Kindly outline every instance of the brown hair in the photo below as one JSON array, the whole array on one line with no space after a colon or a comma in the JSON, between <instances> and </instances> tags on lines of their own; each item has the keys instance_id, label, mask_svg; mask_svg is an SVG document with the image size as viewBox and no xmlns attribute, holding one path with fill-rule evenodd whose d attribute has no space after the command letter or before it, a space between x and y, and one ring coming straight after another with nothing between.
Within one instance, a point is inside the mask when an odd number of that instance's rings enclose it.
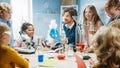
<instances>
[{"instance_id":1,"label":"brown hair","mask_svg":"<svg viewBox=\"0 0 120 68\"><path fill-rule=\"evenodd\" d=\"M65 8L64 13L67 12L69 12L72 18L72 16L77 16L77 12L76 9L75 9L71 7L67 7L69 8Z\"/></svg>"},{"instance_id":2,"label":"brown hair","mask_svg":"<svg viewBox=\"0 0 120 68\"><path fill-rule=\"evenodd\" d=\"M110 13L109 11L111 11L109 10L113 8L113 7L117 9L120 5L120 4L119 0L107 0L107 3L106 3L104 8L107 13Z\"/></svg>"},{"instance_id":3,"label":"brown hair","mask_svg":"<svg viewBox=\"0 0 120 68\"><path fill-rule=\"evenodd\" d=\"M73 18L72 16L77 16L77 10L72 7L69 7L64 9L64 15L65 13L65 12L69 12L69 13L71 17L74 21L75 22L76 22Z\"/></svg>"},{"instance_id":4,"label":"brown hair","mask_svg":"<svg viewBox=\"0 0 120 68\"><path fill-rule=\"evenodd\" d=\"M97 56L97 58L99 62L96 64L95 64L93 68L119 68L120 66L120 30L118 28L112 27L107 27L103 28L100 28L96 34L95 35L92 42L94 46L94 50Z\"/></svg>"},{"instance_id":5,"label":"brown hair","mask_svg":"<svg viewBox=\"0 0 120 68\"><path fill-rule=\"evenodd\" d=\"M10 29L7 25L1 22L0 23L0 46L2 44L3 40L2 41L3 34L5 31L9 31Z\"/></svg>"}]
</instances>

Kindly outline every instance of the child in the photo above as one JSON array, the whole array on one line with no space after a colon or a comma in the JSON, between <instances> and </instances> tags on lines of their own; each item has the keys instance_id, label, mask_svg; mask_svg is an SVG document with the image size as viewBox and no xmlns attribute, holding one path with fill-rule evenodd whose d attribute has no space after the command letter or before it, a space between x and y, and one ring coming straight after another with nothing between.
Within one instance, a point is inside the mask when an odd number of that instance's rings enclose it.
<instances>
[{"instance_id":1,"label":"child","mask_svg":"<svg viewBox=\"0 0 120 68\"><path fill-rule=\"evenodd\" d=\"M92 52L93 52L91 42L93 36L100 27L104 25L103 24L100 18L94 5L89 5L87 6L86 6L83 12L83 18L84 32L86 41L88 45L87 47L89 48L86 48L85 46L85 51Z\"/></svg>"},{"instance_id":2,"label":"child","mask_svg":"<svg viewBox=\"0 0 120 68\"><path fill-rule=\"evenodd\" d=\"M95 64L94 64L93 68L120 68L120 54L119 56L120 52L120 30L118 28L112 27L106 27L102 28L97 32L93 38L92 44L94 45L94 50L97 56L97 58L98 62Z\"/></svg>"},{"instance_id":3,"label":"child","mask_svg":"<svg viewBox=\"0 0 120 68\"><path fill-rule=\"evenodd\" d=\"M6 46L10 43L10 38L11 34L10 29L7 25L0 22L0 68L17 68L15 67L19 66L19 68L28 68L29 64L28 66L28 61L26 60L21 56L12 48L10 46Z\"/></svg>"},{"instance_id":4,"label":"child","mask_svg":"<svg viewBox=\"0 0 120 68\"><path fill-rule=\"evenodd\" d=\"M30 52L31 53L35 52L35 47L36 49L37 45L39 45L36 38L34 36L34 26L32 24L28 23L23 23L21 29L20 33L20 37L16 40L14 44L14 48L19 52L23 52L21 51L26 52ZM27 50L26 51L26 49L27 49Z\"/></svg>"}]
</instances>

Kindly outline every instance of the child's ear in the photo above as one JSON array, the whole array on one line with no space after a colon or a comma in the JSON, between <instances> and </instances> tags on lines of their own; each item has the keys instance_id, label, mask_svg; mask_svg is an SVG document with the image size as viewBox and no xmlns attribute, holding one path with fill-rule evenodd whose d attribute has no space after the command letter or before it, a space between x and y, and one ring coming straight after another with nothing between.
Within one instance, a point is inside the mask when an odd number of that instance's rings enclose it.
<instances>
[{"instance_id":1,"label":"child's ear","mask_svg":"<svg viewBox=\"0 0 120 68\"><path fill-rule=\"evenodd\" d=\"M2 39L6 39L5 35L4 37L3 35Z\"/></svg>"},{"instance_id":2,"label":"child's ear","mask_svg":"<svg viewBox=\"0 0 120 68\"><path fill-rule=\"evenodd\" d=\"M120 8L119 6L117 10L119 10L120 12Z\"/></svg>"}]
</instances>

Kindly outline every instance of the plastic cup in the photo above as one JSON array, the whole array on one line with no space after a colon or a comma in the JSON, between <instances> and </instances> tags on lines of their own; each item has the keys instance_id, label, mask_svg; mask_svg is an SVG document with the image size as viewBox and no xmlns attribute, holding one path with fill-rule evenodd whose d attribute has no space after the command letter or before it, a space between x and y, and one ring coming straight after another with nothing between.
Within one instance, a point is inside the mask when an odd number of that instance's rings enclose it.
<instances>
[{"instance_id":1,"label":"plastic cup","mask_svg":"<svg viewBox=\"0 0 120 68\"><path fill-rule=\"evenodd\" d=\"M60 54L57 56L58 60L65 60L65 55L64 54Z\"/></svg>"},{"instance_id":2,"label":"plastic cup","mask_svg":"<svg viewBox=\"0 0 120 68\"><path fill-rule=\"evenodd\" d=\"M44 59L44 55L40 54L39 56L38 54L38 62L43 62Z\"/></svg>"}]
</instances>

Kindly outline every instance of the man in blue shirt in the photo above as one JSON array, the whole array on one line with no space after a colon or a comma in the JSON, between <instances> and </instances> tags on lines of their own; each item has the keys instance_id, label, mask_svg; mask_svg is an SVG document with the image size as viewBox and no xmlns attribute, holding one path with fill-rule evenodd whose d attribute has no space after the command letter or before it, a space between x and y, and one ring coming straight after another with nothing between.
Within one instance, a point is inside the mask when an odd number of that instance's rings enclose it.
<instances>
[{"instance_id":1,"label":"man in blue shirt","mask_svg":"<svg viewBox=\"0 0 120 68\"><path fill-rule=\"evenodd\" d=\"M12 25L11 20L10 22L11 16L11 12L12 14L11 6L7 3L4 2L0 3L0 22L7 24L10 28L11 30L12 35L11 36L11 41L9 45L12 46L13 46L14 42L13 34Z\"/></svg>"},{"instance_id":2,"label":"man in blue shirt","mask_svg":"<svg viewBox=\"0 0 120 68\"><path fill-rule=\"evenodd\" d=\"M74 8L70 7L66 8L65 7L64 14L64 21L63 30L64 30L66 35L66 39L62 39L61 42L64 44L68 43L66 44L72 44L74 49L75 45L75 37L76 29L75 31L76 27L76 20L73 18L77 17L77 12Z\"/></svg>"}]
</instances>

